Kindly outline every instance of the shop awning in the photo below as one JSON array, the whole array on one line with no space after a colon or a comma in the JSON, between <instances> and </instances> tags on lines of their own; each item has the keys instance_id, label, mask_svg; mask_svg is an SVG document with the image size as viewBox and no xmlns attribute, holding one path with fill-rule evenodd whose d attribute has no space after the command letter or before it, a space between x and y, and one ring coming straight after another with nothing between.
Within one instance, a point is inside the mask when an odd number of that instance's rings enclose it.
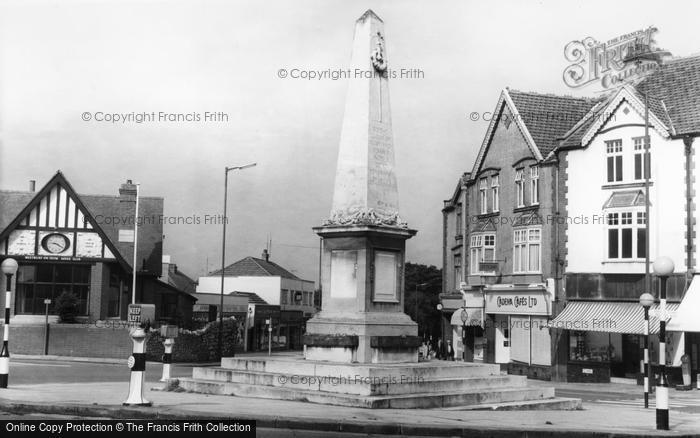
<instances>
[{"instance_id":1,"label":"shop awning","mask_svg":"<svg viewBox=\"0 0 700 438\"><path fill-rule=\"evenodd\" d=\"M562 312L548 324L550 328L578 331L589 331L630 334L644 334L644 312L642 306L636 302L570 301ZM654 304L650 309L650 333L659 333L658 304ZM667 311L671 317L679 307L677 303L667 303Z\"/></svg>"},{"instance_id":2,"label":"shop awning","mask_svg":"<svg viewBox=\"0 0 700 438\"><path fill-rule=\"evenodd\" d=\"M465 308L463 307L458 309L452 314L451 319L451 325L462 326L462 325L473 326L478 326L483 327L483 308ZM466 310L467 318L466 322L463 322L462 317L462 312Z\"/></svg>"},{"instance_id":3,"label":"shop awning","mask_svg":"<svg viewBox=\"0 0 700 438\"><path fill-rule=\"evenodd\" d=\"M700 276L694 275L690 285L684 296L676 313L670 321L666 328L670 331L700 332L700 319L699 315L700 305Z\"/></svg>"}]
</instances>

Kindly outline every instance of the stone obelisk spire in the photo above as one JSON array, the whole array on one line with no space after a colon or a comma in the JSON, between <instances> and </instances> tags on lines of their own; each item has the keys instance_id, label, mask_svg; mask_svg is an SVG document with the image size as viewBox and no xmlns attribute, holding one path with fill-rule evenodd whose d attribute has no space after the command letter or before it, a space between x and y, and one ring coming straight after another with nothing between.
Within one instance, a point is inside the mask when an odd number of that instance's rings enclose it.
<instances>
[{"instance_id":1,"label":"stone obelisk spire","mask_svg":"<svg viewBox=\"0 0 700 438\"><path fill-rule=\"evenodd\" d=\"M356 21L350 68L350 76L339 148L339 152L331 215L327 223L336 225L365 224L395 226L404 226L399 218L397 181L394 169L394 153L388 82L389 73L383 22L373 11L368 10Z\"/></svg>"},{"instance_id":2,"label":"stone obelisk spire","mask_svg":"<svg viewBox=\"0 0 700 438\"><path fill-rule=\"evenodd\" d=\"M394 164L394 153L388 89L388 65L382 20L369 10L356 21L346 105L339 148L339 154L331 215L324 225L313 229L322 239L321 274L322 310L307 322L304 340L306 359L319 361L373 363L416 362L418 345L417 326L404 311L404 287L405 241L417 233L401 222L398 212L398 194Z\"/></svg>"}]
</instances>

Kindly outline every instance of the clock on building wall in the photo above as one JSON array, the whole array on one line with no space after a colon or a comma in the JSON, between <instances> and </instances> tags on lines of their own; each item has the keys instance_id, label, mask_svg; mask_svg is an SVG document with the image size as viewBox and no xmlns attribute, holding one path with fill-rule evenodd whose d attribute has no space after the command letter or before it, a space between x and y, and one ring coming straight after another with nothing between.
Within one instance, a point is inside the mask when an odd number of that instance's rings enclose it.
<instances>
[{"instance_id":1,"label":"clock on building wall","mask_svg":"<svg viewBox=\"0 0 700 438\"><path fill-rule=\"evenodd\" d=\"M44 249L48 252L54 254L59 254L65 251L69 248L70 244L70 240L65 235L58 233L52 233L47 235L42 239L41 244Z\"/></svg>"}]
</instances>

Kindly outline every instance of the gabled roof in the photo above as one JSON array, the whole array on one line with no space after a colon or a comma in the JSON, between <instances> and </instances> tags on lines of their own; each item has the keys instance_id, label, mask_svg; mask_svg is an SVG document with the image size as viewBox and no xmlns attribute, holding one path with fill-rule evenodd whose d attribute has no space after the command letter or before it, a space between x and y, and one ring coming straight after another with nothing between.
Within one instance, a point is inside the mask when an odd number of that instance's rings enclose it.
<instances>
[{"instance_id":1,"label":"gabled roof","mask_svg":"<svg viewBox=\"0 0 700 438\"><path fill-rule=\"evenodd\" d=\"M120 208L121 197L117 196L101 195L78 195L60 169L38 192L0 191L0 241L4 239L51 189L57 185L62 186L74 200L79 209L86 211L85 217L89 220L90 225L97 231L120 263L126 270L131 271L133 244L118 241L119 228L126 228L118 221L98 221L94 218L98 215L104 218L121 217ZM161 272L162 245L162 222L154 220L139 226L138 243L137 270L141 271L145 270L155 274ZM139 216L143 218L157 218L163 213L163 198L151 197L139 197Z\"/></svg>"},{"instance_id":2,"label":"gabled roof","mask_svg":"<svg viewBox=\"0 0 700 438\"><path fill-rule=\"evenodd\" d=\"M251 257L245 257L245 258L231 264L224 269L224 276L277 276L290 279L301 280L301 279L277 264L267 260ZM209 273L209 276L214 276L221 275L221 269Z\"/></svg>"},{"instance_id":3,"label":"gabled roof","mask_svg":"<svg viewBox=\"0 0 700 438\"><path fill-rule=\"evenodd\" d=\"M671 136L700 135L700 54L689 57L668 60L657 70L650 74L636 85L628 84L603 97L597 105L568 132L561 137L558 149L586 147L614 113L623 100L628 102L639 114L644 114L645 96L649 105L650 125L665 137Z\"/></svg>"},{"instance_id":4,"label":"gabled roof","mask_svg":"<svg viewBox=\"0 0 700 438\"><path fill-rule=\"evenodd\" d=\"M569 130L598 102L594 99L516 91L507 88L502 91L476 160L472 173L473 178L477 176L489 147L497 125L503 115L503 109L507 106L514 121L520 130L536 160L541 161L558 145L558 138Z\"/></svg>"}]
</instances>

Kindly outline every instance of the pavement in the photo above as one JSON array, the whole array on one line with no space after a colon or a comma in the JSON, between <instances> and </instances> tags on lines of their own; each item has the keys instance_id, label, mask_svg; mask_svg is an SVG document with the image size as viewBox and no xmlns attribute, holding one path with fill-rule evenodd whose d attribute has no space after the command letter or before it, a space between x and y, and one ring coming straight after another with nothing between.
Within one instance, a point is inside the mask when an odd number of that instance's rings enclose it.
<instances>
[{"instance_id":1,"label":"pavement","mask_svg":"<svg viewBox=\"0 0 700 438\"><path fill-rule=\"evenodd\" d=\"M552 382L529 381L530 385L554 386L558 392L585 394L583 411L467 411L454 408L440 409L367 409L320 405L301 402L161 391L163 384L154 380L145 382L144 397L153 403L153 407L126 407L121 405L128 393L128 381L41 383L12 383L12 370L9 388L0 390L0 411L16 415L20 414L135 419L198 419L231 418L257 420L258 429L293 431L297 434L320 436L340 433L366 435L421 436L575 436L579 437L654 436L700 436L700 415L695 412L685 412L671 404L670 421L671 431L655 431L655 409L644 409L641 403L640 386L619 384L572 384ZM670 391L672 401L684 399L691 405L700 398L700 390L682 392ZM40 359L13 356L18 370L23 361L29 364ZM610 403L602 403L610 394L617 395ZM107 366L105 362L95 362L95 368ZM51 360L71 364L63 357ZM117 364L124 365L124 360L117 360ZM72 362L81 362L73 357Z\"/></svg>"}]
</instances>

